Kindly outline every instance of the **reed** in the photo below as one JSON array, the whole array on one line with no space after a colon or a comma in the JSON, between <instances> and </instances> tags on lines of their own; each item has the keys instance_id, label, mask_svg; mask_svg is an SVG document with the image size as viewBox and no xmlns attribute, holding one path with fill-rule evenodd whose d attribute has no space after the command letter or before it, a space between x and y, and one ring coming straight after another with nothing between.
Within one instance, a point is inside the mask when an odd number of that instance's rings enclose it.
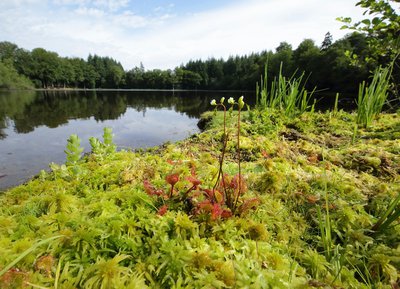
<instances>
[{"instance_id":1,"label":"reed","mask_svg":"<svg viewBox=\"0 0 400 289\"><path fill-rule=\"evenodd\" d=\"M288 78L283 75L283 65L281 62L279 73L271 82L268 75L268 62L265 67L264 75L261 76L260 83L257 82L256 87L256 105L261 109L272 108L284 111L285 115L292 117L296 115L301 114L307 110L310 106L309 105L310 100L315 91L315 87L310 93L305 88L307 80L304 72L298 77L296 77L297 71L294 72L292 76Z\"/></svg>"},{"instance_id":2,"label":"reed","mask_svg":"<svg viewBox=\"0 0 400 289\"><path fill-rule=\"evenodd\" d=\"M390 87L390 81L392 69L392 65L384 68L380 67L375 70L371 83L369 85L364 81L360 84L357 102L357 115L356 119L358 125L365 127L369 127L376 116L381 112L383 107L387 100L389 87Z\"/></svg>"}]
</instances>

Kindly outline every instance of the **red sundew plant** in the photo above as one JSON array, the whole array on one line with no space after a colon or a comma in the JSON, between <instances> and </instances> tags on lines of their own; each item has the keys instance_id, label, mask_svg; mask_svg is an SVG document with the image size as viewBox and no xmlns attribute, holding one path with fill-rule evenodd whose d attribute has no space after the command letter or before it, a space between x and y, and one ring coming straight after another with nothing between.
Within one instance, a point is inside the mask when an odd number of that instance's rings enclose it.
<instances>
[{"instance_id":1,"label":"red sundew plant","mask_svg":"<svg viewBox=\"0 0 400 289\"><path fill-rule=\"evenodd\" d=\"M196 176L195 170L192 166L192 175L185 178L180 178L179 174L175 173L170 174L165 177L166 182L170 185L170 189L168 193L161 189L156 188L146 179L143 183L146 193L156 199L157 214L161 216L165 214L168 209L179 209L184 208L188 214L209 216L212 220L228 218L234 215L240 215L252 209L256 208L259 203L259 198L240 200L241 196L247 191L247 186L241 173L240 146L240 116L241 110L244 106L243 95L236 103L233 98L229 98L228 103L230 107L228 110L224 103L225 98L222 98L218 104L214 99L210 104L223 109L223 137L221 154L219 158L219 168L215 183L212 189L201 188L202 182ZM238 108L237 133L237 144L238 174L231 176L224 174L223 167L227 144L229 140L229 136L226 125L226 111L232 112L236 104ZM178 182L185 180L189 183L186 189L181 192L175 192L175 186ZM169 161L169 163L175 164L175 162Z\"/></svg>"},{"instance_id":2,"label":"red sundew plant","mask_svg":"<svg viewBox=\"0 0 400 289\"><path fill-rule=\"evenodd\" d=\"M167 175L165 179L167 183L171 185L171 188L169 198L171 198L173 194L175 184L179 181L179 175L177 174L169 174L171 175Z\"/></svg>"},{"instance_id":3,"label":"red sundew plant","mask_svg":"<svg viewBox=\"0 0 400 289\"><path fill-rule=\"evenodd\" d=\"M6 289L11 288L9 289L16 288L26 288L27 286L27 282L29 278L28 273L20 270L17 268L12 268L7 271L1 276L0 277L0 288Z\"/></svg>"}]
</instances>

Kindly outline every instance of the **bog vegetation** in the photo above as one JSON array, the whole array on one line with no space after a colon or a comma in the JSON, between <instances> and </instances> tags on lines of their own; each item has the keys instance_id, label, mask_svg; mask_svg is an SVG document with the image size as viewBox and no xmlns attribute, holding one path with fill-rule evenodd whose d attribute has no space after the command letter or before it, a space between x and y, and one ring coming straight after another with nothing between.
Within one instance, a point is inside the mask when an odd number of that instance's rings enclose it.
<instances>
[{"instance_id":1,"label":"bog vegetation","mask_svg":"<svg viewBox=\"0 0 400 289\"><path fill-rule=\"evenodd\" d=\"M212 101L217 111L204 115L209 121L206 131L178 143L137 151L117 151L110 128L105 128L103 139L90 138L91 154L83 156L79 136L73 135L67 140L65 164L51 164L49 172L42 171L37 177L25 184L9 190L0 196L0 288L340 288L395 288L399 287L400 197L400 120L398 114L375 111L367 123L363 123L364 109L350 114L339 109L337 103L331 111L317 113L307 101L309 94L294 78L286 79L281 75L274 86L280 93L260 85L258 105L253 110L246 106L244 98ZM378 97L362 87L363 98ZM375 86L385 88L385 82L380 77ZM378 69L375 76L382 75Z\"/></svg>"}]
</instances>

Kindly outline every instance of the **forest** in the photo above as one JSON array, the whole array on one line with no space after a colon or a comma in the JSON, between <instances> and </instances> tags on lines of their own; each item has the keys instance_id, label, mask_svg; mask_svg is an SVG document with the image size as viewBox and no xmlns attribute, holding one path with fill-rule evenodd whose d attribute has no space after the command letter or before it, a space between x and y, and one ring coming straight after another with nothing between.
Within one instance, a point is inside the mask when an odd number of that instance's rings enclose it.
<instances>
[{"instance_id":1,"label":"forest","mask_svg":"<svg viewBox=\"0 0 400 289\"><path fill-rule=\"evenodd\" d=\"M7 41L0 42L0 89L37 88L122 89L177 89L200 90L254 90L263 73L273 77L280 75L287 77L298 77L304 73L307 88L327 92L356 93L359 84L368 79L377 68L392 65L392 84L391 93L397 96L400 82L400 26L400 16L393 0L385 1L361 0L355 4L363 9L365 18L357 23L348 17L337 17L338 21L343 23L342 29L347 29L350 33L334 42L330 32L326 33L323 42L317 45L313 39L305 39L294 49L290 43L283 41L273 50L266 50L242 56L231 56L226 59L221 58L195 59L172 69L163 70L159 69L146 70L142 63L133 68L126 70L119 61L110 57L91 54L85 59L74 57L63 57L54 52L41 48L36 48L30 51Z\"/></svg>"},{"instance_id":2,"label":"forest","mask_svg":"<svg viewBox=\"0 0 400 289\"><path fill-rule=\"evenodd\" d=\"M312 39L305 39L294 50L291 44L283 42L273 51L264 51L243 56L232 56L227 59L215 58L192 60L172 70L162 70L158 69L146 70L142 64L129 70L125 70L121 63L114 59L97 55L89 55L87 59L62 57L57 54L39 47L29 51L9 42L0 42L0 88L21 88L33 86L37 88L130 89L190 89L213 90L255 90L255 84L263 72L268 61L268 75L279 75L280 63L283 63L283 75L290 76L296 72L300 73L304 71L308 76L308 86L334 92L353 93L358 89L357 84L368 77L370 72L376 64L366 61L371 53L366 34L356 32L349 34L343 38L333 42L332 35L328 32L325 36L324 40L319 46Z\"/></svg>"}]
</instances>

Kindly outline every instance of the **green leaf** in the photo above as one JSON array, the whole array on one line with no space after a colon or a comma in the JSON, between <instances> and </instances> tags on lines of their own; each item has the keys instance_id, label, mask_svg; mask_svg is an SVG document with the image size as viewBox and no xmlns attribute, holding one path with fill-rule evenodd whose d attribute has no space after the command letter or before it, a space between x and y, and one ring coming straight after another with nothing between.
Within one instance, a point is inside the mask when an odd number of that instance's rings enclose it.
<instances>
[{"instance_id":1,"label":"green leaf","mask_svg":"<svg viewBox=\"0 0 400 289\"><path fill-rule=\"evenodd\" d=\"M361 21L362 23L368 26L372 23L371 22L369 19L365 19Z\"/></svg>"},{"instance_id":2,"label":"green leaf","mask_svg":"<svg viewBox=\"0 0 400 289\"><path fill-rule=\"evenodd\" d=\"M382 22L380 18L379 17L375 17L374 19L373 17L372 23L373 25L377 25L381 23Z\"/></svg>"}]
</instances>

